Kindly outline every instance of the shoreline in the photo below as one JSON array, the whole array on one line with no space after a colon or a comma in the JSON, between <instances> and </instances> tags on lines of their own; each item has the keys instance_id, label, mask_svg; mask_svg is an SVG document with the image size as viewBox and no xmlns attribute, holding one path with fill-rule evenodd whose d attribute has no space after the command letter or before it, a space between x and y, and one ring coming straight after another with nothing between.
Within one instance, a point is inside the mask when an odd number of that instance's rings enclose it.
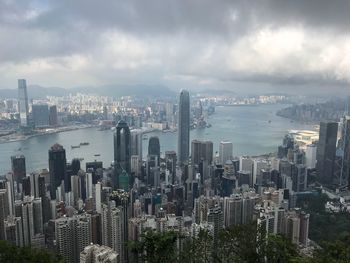
<instances>
[{"instance_id":1,"label":"shoreline","mask_svg":"<svg viewBox=\"0 0 350 263\"><path fill-rule=\"evenodd\" d=\"M0 137L0 144L3 144L17 142L25 141L31 138L41 136L58 133L72 131L76 130L83 129L98 127L98 125L84 125L82 126L75 127L73 126L69 126L61 127L56 130L55 129L48 131L43 132L35 134L27 135L18 135L19 138L4 140Z\"/></svg>"}]
</instances>

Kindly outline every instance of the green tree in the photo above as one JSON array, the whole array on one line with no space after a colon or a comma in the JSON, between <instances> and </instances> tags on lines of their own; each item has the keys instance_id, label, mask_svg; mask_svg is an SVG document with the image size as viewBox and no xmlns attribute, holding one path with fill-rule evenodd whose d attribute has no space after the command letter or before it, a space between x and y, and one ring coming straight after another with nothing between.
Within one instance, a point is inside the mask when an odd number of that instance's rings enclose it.
<instances>
[{"instance_id":1,"label":"green tree","mask_svg":"<svg viewBox=\"0 0 350 263\"><path fill-rule=\"evenodd\" d=\"M212 258L213 246L213 238L207 230L205 230L201 229L198 234L198 236L184 240L184 247L180 254L179 261L179 262L188 263L206 263L211 262Z\"/></svg>"},{"instance_id":2,"label":"green tree","mask_svg":"<svg viewBox=\"0 0 350 263\"><path fill-rule=\"evenodd\" d=\"M177 256L176 251L176 242L178 238L178 234L171 231L163 233L156 232L152 230L150 230L143 234L140 241L131 242L129 246L131 251L134 255L134 258L139 258L140 256L142 262L154 263L175 262Z\"/></svg>"},{"instance_id":3,"label":"green tree","mask_svg":"<svg viewBox=\"0 0 350 263\"><path fill-rule=\"evenodd\" d=\"M59 256L48 251L44 249L39 249L31 247L17 247L5 241L0 241L0 262L4 262L23 263L21 262L30 263L56 263L63 262L63 259Z\"/></svg>"}]
</instances>

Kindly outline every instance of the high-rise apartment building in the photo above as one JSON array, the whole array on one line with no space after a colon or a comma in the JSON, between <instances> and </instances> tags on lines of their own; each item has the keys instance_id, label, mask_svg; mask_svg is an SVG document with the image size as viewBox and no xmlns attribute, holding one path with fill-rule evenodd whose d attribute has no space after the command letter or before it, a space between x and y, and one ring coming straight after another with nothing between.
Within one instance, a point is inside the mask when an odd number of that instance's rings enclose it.
<instances>
[{"instance_id":1,"label":"high-rise apartment building","mask_svg":"<svg viewBox=\"0 0 350 263\"><path fill-rule=\"evenodd\" d=\"M70 263L77 262L78 256L77 257L76 236L76 224L77 222L75 218L71 217L62 217L55 220L55 237L57 249L58 253L62 256L65 261Z\"/></svg>"},{"instance_id":2,"label":"high-rise apartment building","mask_svg":"<svg viewBox=\"0 0 350 263\"><path fill-rule=\"evenodd\" d=\"M18 82L18 105L20 117L20 122L21 126L25 127L28 126L28 122L29 108L27 91L26 80L24 79L19 79Z\"/></svg>"},{"instance_id":3,"label":"high-rise apartment building","mask_svg":"<svg viewBox=\"0 0 350 263\"><path fill-rule=\"evenodd\" d=\"M56 199L56 188L61 185L63 180L66 192L69 192L71 187L70 182L71 184L71 182L70 178L67 178L66 165L66 154L65 150L62 145L58 144L55 144L50 148L49 153L49 161L50 183L50 191L51 199Z\"/></svg>"},{"instance_id":4,"label":"high-rise apartment building","mask_svg":"<svg viewBox=\"0 0 350 263\"><path fill-rule=\"evenodd\" d=\"M185 90L181 90L179 98L178 117L178 153L177 151L178 157L178 163L181 164L188 161L189 156L190 138L190 99L189 92Z\"/></svg>"}]
</instances>

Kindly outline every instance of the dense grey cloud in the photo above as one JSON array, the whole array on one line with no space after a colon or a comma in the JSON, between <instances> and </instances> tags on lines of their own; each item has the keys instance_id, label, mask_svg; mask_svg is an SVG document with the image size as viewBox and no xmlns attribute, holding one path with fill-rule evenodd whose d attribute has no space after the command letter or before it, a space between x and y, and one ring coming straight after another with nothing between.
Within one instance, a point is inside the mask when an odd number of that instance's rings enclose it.
<instances>
[{"instance_id":1,"label":"dense grey cloud","mask_svg":"<svg viewBox=\"0 0 350 263\"><path fill-rule=\"evenodd\" d=\"M247 83L274 85L283 91L284 87L292 85L329 86L346 86L350 80L350 4L349 0L289 0L215 0L184 0L180 1L162 0L95 1L91 0L27 0L0 0L0 87L12 86L17 78L24 77L30 82L45 85L69 87L79 85L100 85L110 83L127 83L164 84L172 87L185 86L200 88L237 87L237 83Z\"/></svg>"}]
</instances>

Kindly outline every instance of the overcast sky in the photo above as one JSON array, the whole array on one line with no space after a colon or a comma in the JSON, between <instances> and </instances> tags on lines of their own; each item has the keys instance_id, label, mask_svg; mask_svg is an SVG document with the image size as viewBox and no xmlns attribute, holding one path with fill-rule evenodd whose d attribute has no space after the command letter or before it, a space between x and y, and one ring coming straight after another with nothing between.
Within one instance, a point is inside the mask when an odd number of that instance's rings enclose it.
<instances>
[{"instance_id":1,"label":"overcast sky","mask_svg":"<svg viewBox=\"0 0 350 263\"><path fill-rule=\"evenodd\" d=\"M266 91L280 91L312 89L326 91L340 90L350 92L350 0L344 0L178 0L120 0L107 1L85 0L45 0L41 1L21 0L0 0L0 88L16 88L17 78L26 78L28 83L49 86L72 87L111 84L163 84L173 88L181 87L205 89L213 88L248 89Z\"/></svg>"}]
</instances>

